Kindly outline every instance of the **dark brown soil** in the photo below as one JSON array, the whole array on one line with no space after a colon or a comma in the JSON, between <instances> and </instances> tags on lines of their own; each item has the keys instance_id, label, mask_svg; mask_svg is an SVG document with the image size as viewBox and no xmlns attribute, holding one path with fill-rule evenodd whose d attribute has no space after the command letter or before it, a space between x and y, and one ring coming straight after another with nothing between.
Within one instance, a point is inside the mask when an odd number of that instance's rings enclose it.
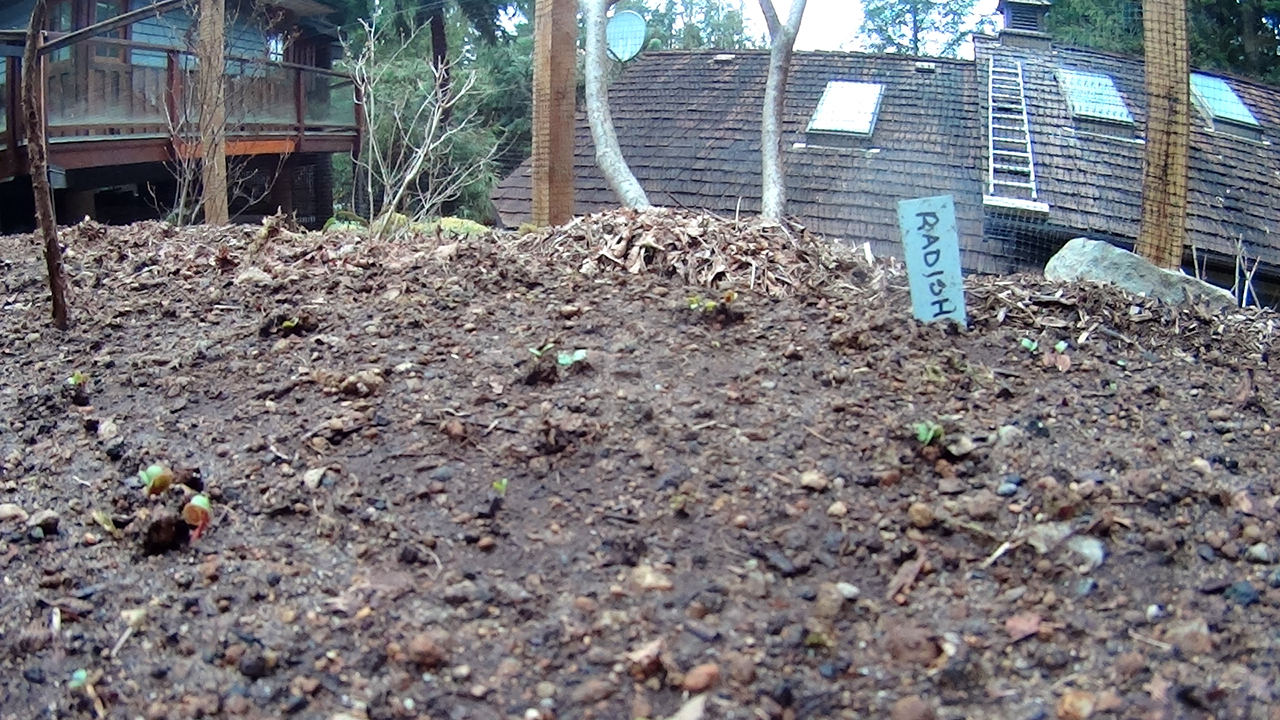
<instances>
[{"instance_id":1,"label":"dark brown soil","mask_svg":"<svg viewBox=\"0 0 1280 720\"><path fill-rule=\"evenodd\" d=\"M268 228L77 227L67 232L73 329L61 334L49 326L42 265L33 237L0 238L0 717L155 718L668 718L684 707L682 718L1275 718L1280 639L1276 363L1269 356L1275 315L1172 308L1096 286L1057 286L1031 276L969 281L970 331L914 323L900 267L831 251L778 229L678 214L617 214L535 237L389 243ZM197 540L177 513L199 489L212 501L212 523ZM155 462L176 470L175 485L149 500L136 474Z\"/></svg>"}]
</instances>

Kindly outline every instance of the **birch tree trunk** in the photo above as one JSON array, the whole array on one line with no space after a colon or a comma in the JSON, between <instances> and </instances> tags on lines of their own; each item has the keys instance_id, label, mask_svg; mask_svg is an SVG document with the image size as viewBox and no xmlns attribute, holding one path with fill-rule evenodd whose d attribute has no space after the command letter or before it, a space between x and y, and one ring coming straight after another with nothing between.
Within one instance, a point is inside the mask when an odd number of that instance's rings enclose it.
<instances>
[{"instance_id":1,"label":"birch tree trunk","mask_svg":"<svg viewBox=\"0 0 1280 720\"><path fill-rule=\"evenodd\" d=\"M55 212L50 185L42 89L44 85L39 48L47 14L47 0L37 0L27 33L22 65L21 80L22 105L25 111L28 163L31 176L37 221L45 243L44 251L52 300L52 310L55 328L66 330L69 324L65 295L66 281L57 233Z\"/></svg>"},{"instance_id":2,"label":"birch tree trunk","mask_svg":"<svg viewBox=\"0 0 1280 720\"><path fill-rule=\"evenodd\" d=\"M807 0L793 0L786 24L781 23L771 0L759 0L770 35L771 47L762 113L761 134L762 174L762 197L761 216L767 220L781 221L786 207L786 181L783 157L781 125L785 95L794 46Z\"/></svg>"},{"instance_id":3,"label":"birch tree trunk","mask_svg":"<svg viewBox=\"0 0 1280 720\"><path fill-rule=\"evenodd\" d=\"M625 207L642 209L651 207L645 191L629 168L620 149L609 108L605 75L606 61L606 23L605 12L610 0L581 0L585 29L585 84L587 113L596 153L597 163L610 187Z\"/></svg>"}]
</instances>

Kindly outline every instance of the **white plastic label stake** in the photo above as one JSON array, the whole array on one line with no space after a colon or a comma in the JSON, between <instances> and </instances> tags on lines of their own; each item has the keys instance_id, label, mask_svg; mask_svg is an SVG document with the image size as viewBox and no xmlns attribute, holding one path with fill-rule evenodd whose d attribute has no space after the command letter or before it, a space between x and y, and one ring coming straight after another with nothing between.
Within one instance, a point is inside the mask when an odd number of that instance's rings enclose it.
<instances>
[{"instance_id":1,"label":"white plastic label stake","mask_svg":"<svg viewBox=\"0 0 1280 720\"><path fill-rule=\"evenodd\" d=\"M947 319L966 325L967 321L964 297L958 235L953 198L948 195L900 201L898 205L899 220L915 318L925 322Z\"/></svg>"}]
</instances>

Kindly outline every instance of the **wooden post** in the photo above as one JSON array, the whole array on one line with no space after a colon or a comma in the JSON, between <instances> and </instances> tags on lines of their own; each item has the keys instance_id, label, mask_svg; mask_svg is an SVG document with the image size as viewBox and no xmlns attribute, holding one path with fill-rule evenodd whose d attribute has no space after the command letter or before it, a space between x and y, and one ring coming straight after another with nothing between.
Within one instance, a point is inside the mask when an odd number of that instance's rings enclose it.
<instances>
[{"instance_id":1,"label":"wooden post","mask_svg":"<svg viewBox=\"0 0 1280 720\"><path fill-rule=\"evenodd\" d=\"M532 214L534 224L541 226L565 223L573 217L575 81L577 20L577 0L537 0L535 23L532 150L533 160Z\"/></svg>"},{"instance_id":2,"label":"wooden post","mask_svg":"<svg viewBox=\"0 0 1280 720\"><path fill-rule=\"evenodd\" d=\"M1143 0L1147 119L1141 225L1135 252L1160 267L1172 269L1180 266L1186 237L1189 129L1189 49L1185 0Z\"/></svg>"},{"instance_id":3,"label":"wooden post","mask_svg":"<svg viewBox=\"0 0 1280 720\"><path fill-rule=\"evenodd\" d=\"M200 0L199 13L199 34L197 55L198 67L198 103L202 168L202 200L205 224L223 225L229 222L226 156L225 55L224 45L225 31L225 11L224 0Z\"/></svg>"},{"instance_id":4,"label":"wooden post","mask_svg":"<svg viewBox=\"0 0 1280 720\"><path fill-rule=\"evenodd\" d=\"M37 0L27 33L22 65L22 101L25 111L28 163L34 195L37 221L45 243L45 257L52 299L52 313L55 326L62 330L68 329L69 319L65 295L66 283L56 225L53 200L50 188L42 89L44 84L39 48L47 14L47 0Z\"/></svg>"}]
</instances>

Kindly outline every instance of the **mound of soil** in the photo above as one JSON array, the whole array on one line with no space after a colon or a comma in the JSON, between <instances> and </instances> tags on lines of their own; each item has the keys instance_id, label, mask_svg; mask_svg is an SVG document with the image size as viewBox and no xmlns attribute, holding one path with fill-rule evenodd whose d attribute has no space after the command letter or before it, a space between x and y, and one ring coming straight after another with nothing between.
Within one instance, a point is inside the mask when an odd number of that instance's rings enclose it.
<instances>
[{"instance_id":1,"label":"mound of soil","mask_svg":"<svg viewBox=\"0 0 1280 720\"><path fill-rule=\"evenodd\" d=\"M73 329L52 331L38 246L32 236L0 238L0 578L0 717L245 718L899 718L1266 717L1278 691L1280 591L1274 314L1171 307L1094 285L1059 286L1031 276L969 279L969 330L915 323L900 265L810 239L801 229L658 211L596 215L539 235L375 240L298 232L276 218L257 228L76 227L67 231ZM213 520L197 535L180 514L197 492L209 499ZM138 473L154 463L172 470L173 483L149 496Z\"/></svg>"}]
</instances>

